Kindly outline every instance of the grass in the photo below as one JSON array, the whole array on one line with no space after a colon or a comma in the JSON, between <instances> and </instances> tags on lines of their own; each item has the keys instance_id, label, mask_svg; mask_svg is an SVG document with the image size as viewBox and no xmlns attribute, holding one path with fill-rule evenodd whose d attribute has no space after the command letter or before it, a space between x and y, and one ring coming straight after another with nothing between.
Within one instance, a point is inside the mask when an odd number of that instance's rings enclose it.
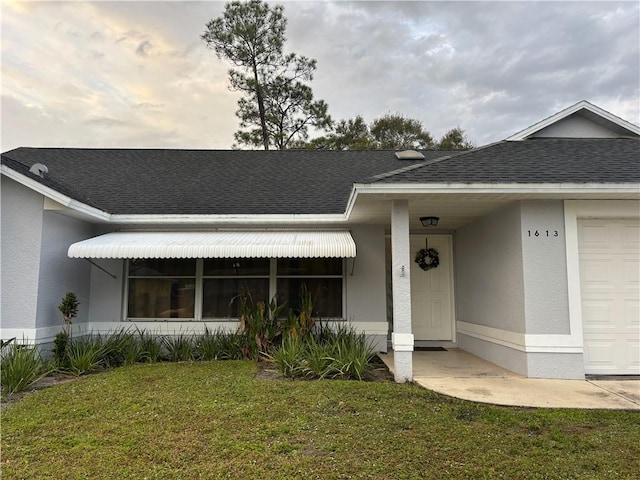
<instances>
[{"instance_id":1,"label":"grass","mask_svg":"<svg viewBox=\"0 0 640 480\"><path fill-rule=\"evenodd\" d=\"M470 403L444 397L413 385L385 382L257 380L255 362L248 361L141 364L129 366L36 392L4 408L2 422L2 475L4 479L30 478L153 479L236 478L284 479L403 479L424 478L595 479L636 478L640 468L640 416L637 412L508 408Z\"/></svg>"}]
</instances>

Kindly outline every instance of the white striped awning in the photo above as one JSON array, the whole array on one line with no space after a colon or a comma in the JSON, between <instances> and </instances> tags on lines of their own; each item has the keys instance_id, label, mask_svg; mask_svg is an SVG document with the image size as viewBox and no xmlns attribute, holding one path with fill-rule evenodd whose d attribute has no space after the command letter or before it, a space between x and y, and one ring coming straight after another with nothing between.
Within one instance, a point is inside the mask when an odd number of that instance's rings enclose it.
<instances>
[{"instance_id":1,"label":"white striped awning","mask_svg":"<svg viewBox=\"0 0 640 480\"><path fill-rule=\"evenodd\" d=\"M331 257L343 258L356 257L356 245L349 231L326 231L232 231L198 232L121 232L109 233L72 244L67 251L70 258L245 258L249 257L286 258Z\"/></svg>"}]
</instances>

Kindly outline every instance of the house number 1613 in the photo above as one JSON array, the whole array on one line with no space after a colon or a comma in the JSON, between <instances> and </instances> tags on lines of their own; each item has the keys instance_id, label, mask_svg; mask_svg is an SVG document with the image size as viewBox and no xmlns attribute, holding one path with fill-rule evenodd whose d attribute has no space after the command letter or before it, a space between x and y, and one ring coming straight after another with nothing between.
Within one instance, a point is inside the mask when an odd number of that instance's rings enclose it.
<instances>
[{"instance_id":1,"label":"house number 1613","mask_svg":"<svg viewBox=\"0 0 640 480\"><path fill-rule=\"evenodd\" d=\"M528 230L528 236L531 237L558 237L560 233L556 230L545 230L541 231L539 230L531 231L533 230Z\"/></svg>"}]
</instances>

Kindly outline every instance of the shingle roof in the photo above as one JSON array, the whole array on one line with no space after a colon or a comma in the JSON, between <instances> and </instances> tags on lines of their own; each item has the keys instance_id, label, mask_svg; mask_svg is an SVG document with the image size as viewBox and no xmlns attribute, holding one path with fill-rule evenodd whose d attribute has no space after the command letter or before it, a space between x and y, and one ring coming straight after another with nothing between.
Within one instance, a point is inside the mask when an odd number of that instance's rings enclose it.
<instances>
[{"instance_id":1,"label":"shingle roof","mask_svg":"<svg viewBox=\"0 0 640 480\"><path fill-rule=\"evenodd\" d=\"M126 214L343 214L354 183L640 183L640 141L633 139L536 139L517 142L501 142L465 152L424 151L425 161L397 160L393 151L327 151L323 150L277 151L240 151L41 148L20 148L1 154L3 164L74 199L109 213ZM49 169L44 179L28 172L33 163L44 163Z\"/></svg>"},{"instance_id":2,"label":"shingle roof","mask_svg":"<svg viewBox=\"0 0 640 480\"><path fill-rule=\"evenodd\" d=\"M465 152L453 157L424 162L394 172L390 172L372 177L363 183L583 183L640 183L640 141L636 139L609 139L543 138L517 142L505 141Z\"/></svg>"},{"instance_id":3,"label":"shingle roof","mask_svg":"<svg viewBox=\"0 0 640 480\"><path fill-rule=\"evenodd\" d=\"M240 151L124 149L30 148L19 148L2 154L2 163L70 197L107 212L117 214L324 214L343 213L354 182L416 162L396 159L393 151L318 151L314 150L262 151ZM28 172L29 167L37 162L47 165L48 171L44 179ZM427 160L455 152L437 151L424 151Z\"/></svg>"}]
</instances>

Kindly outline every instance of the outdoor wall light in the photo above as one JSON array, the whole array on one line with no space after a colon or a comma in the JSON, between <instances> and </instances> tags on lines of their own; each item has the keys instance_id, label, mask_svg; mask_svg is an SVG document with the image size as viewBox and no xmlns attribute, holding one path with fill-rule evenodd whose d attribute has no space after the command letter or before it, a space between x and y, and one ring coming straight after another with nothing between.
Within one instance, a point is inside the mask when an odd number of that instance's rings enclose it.
<instances>
[{"instance_id":1,"label":"outdoor wall light","mask_svg":"<svg viewBox=\"0 0 640 480\"><path fill-rule=\"evenodd\" d=\"M437 226L439 221L439 217L433 216L423 216L425 217L420 217L420 221L423 226L428 227L433 226L433 227Z\"/></svg>"}]
</instances>

